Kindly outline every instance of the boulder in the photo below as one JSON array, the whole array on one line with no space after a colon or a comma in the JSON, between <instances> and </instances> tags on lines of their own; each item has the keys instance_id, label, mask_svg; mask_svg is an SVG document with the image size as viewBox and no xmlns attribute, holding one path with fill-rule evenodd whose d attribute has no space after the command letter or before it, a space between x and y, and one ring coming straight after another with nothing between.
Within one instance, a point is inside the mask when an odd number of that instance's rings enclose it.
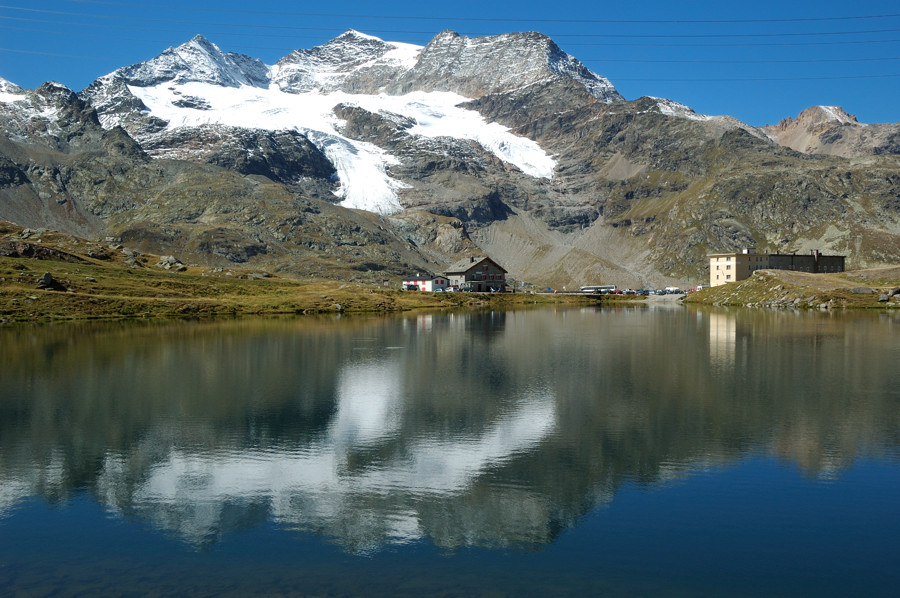
<instances>
[{"instance_id":1,"label":"boulder","mask_svg":"<svg viewBox=\"0 0 900 598\"><path fill-rule=\"evenodd\" d=\"M53 278L52 273L47 272L39 278L37 284L37 289L60 291L68 290L63 285Z\"/></svg>"},{"instance_id":2,"label":"boulder","mask_svg":"<svg viewBox=\"0 0 900 598\"><path fill-rule=\"evenodd\" d=\"M155 266L168 270L184 271L186 268L182 262L173 256L169 255L165 256L161 256L159 260Z\"/></svg>"}]
</instances>

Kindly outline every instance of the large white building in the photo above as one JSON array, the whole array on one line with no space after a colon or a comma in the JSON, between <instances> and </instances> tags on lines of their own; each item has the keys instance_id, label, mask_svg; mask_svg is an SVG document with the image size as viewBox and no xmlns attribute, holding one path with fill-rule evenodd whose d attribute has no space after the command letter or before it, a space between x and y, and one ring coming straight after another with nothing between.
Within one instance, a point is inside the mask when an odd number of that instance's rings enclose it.
<instances>
[{"instance_id":1,"label":"large white building","mask_svg":"<svg viewBox=\"0 0 900 598\"><path fill-rule=\"evenodd\" d=\"M813 273L843 272L845 267L845 256L825 256L815 250L808 254L772 254L766 253L760 254L748 249L738 252L710 254L710 286L717 286L749 278L755 271L763 269L776 269L798 271Z\"/></svg>"}]
</instances>

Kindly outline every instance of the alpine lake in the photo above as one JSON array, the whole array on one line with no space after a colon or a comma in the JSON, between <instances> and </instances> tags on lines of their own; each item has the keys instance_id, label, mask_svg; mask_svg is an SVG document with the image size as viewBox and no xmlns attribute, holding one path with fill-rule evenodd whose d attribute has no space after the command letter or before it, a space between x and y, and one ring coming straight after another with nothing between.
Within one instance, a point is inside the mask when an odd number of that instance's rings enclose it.
<instances>
[{"instance_id":1,"label":"alpine lake","mask_svg":"<svg viewBox=\"0 0 900 598\"><path fill-rule=\"evenodd\" d=\"M900 313L740 310L675 307L614 307L171 323L103 323L0 328L0 596L897 596L900 577Z\"/></svg>"}]
</instances>

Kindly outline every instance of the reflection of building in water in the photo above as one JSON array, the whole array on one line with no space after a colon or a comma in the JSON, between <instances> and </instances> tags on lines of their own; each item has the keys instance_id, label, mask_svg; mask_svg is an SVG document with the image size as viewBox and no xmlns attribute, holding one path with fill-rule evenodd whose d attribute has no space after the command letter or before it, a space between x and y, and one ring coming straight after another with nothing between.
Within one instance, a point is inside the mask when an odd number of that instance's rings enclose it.
<instances>
[{"instance_id":1,"label":"reflection of building in water","mask_svg":"<svg viewBox=\"0 0 900 598\"><path fill-rule=\"evenodd\" d=\"M737 322L734 314L722 313L708 313L709 325L709 341L710 361L721 366L733 367L735 361L736 331Z\"/></svg>"},{"instance_id":2,"label":"reflection of building in water","mask_svg":"<svg viewBox=\"0 0 900 598\"><path fill-rule=\"evenodd\" d=\"M416 332L428 332L432 331L434 324L434 318L432 314L420 314L415 317L414 322Z\"/></svg>"}]
</instances>

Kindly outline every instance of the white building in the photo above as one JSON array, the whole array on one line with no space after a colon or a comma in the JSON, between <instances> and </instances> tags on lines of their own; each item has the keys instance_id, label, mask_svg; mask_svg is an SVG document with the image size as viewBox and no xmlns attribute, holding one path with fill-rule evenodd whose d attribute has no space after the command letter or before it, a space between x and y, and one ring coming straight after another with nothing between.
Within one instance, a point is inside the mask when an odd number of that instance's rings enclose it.
<instances>
[{"instance_id":1,"label":"white building","mask_svg":"<svg viewBox=\"0 0 900 598\"><path fill-rule=\"evenodd\" d=\"M405 290L417 290L427 292L433 292L438 290L445 291L449 285L448 277L440 276L423 276L417 275L412 277L408 277L404 280L401 288Z\"/></svg>"}]
</instances>

